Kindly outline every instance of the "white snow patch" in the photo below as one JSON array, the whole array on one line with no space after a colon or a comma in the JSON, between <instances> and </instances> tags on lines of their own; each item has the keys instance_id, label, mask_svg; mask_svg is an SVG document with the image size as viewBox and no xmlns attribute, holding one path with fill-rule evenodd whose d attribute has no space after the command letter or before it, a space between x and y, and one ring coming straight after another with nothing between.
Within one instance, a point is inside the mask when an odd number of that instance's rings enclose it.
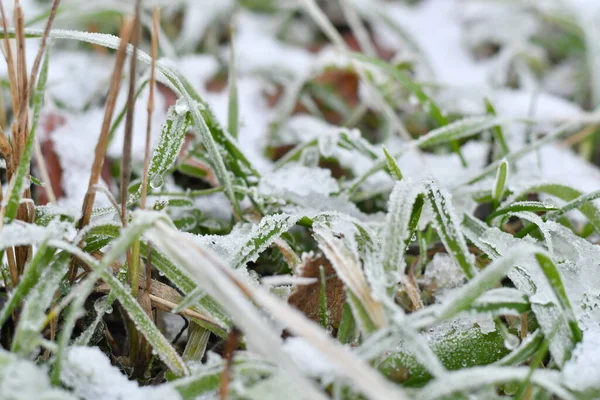
<instances>
[{"instance_id":1,"label":"white snow patch","mask_svg":"<svg viewBox=\"0 0 600 400\"><path fill-rule=\"evenodd\" d=\"M67 350L65 363L61 371L61 381L73 390L77 396L85 400L152 400L171 399L176 400L181 398L178 392L167 384L151 387L140 387L137 382L129 381L116 367L112 366L108 358L96 347L72 347Z\"/></svg>"},{"instance_id":2,"label":"white snow patch","mask_svg":"<svg viewBox=\"0 0 600 400\"><path fill-rule=\"evenodd\" d=\"M323 354L307 341L306 339L298 337L291 337L286 340L283 346L284 350L289 354L303 372L314 377L321 377L324 375L335 375L336 369L323 355Z\"/></svg>"}]
</instances>

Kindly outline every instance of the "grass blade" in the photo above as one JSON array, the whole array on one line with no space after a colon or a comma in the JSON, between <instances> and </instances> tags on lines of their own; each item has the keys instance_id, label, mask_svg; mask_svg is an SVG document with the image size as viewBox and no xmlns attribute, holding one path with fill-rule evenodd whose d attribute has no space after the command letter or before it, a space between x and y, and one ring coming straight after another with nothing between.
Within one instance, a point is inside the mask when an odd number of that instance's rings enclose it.
<instances>
[{"instance_id":1,"label":"grass blade","mask_svg":"<svg viewBox=\"0 0 600 400\"><path fill-rule=\"evenodd\" d=\"M441 189L436 182L432 180L425 181L425 194L428 202L433 212L433 223L442 241L448 252L461 268L467 277L471 279L476 273L473 257L469 252L456 215L452 206L450 194L445 190Z\"/></svg>"}]
</instances>

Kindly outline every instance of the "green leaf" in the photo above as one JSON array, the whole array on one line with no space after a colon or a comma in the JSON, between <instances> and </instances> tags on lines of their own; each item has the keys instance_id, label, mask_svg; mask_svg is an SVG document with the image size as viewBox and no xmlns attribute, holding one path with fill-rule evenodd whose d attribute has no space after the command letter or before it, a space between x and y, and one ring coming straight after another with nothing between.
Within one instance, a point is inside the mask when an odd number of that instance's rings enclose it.
<instances>
[{"instance_id":1,"label":"green leaf","mask_svg":"<svg viewBox=\"0 0 600 400\"><path fill-rule=\"evenodd\" d=\"M162 127L159 141L153 152L150 162L148 172L148 181L150 186L158 188L163 185L163 176L175 163L183 146L189 123L189 112L178 113L176 105L169 110L166 121ZM129 199L130 203L140 198L142 191L142 187L140 186L134 196Z\"/></svg>"},{"instance_id":2,"label":"green leaf","mask_svg":"<svg viewBox=\"0 0 600 400\"><path fill-rule=\"evenodd\" d=\"M450 329L442 330L443 334L431 335L428 341L433 352L447 369L456 370L490 364L500 359L509 352L505 349L503 336L496 331L484 334L478 326L474 325L467 329ZM387 378L396 379L404 368L408 370L408 378L403 384L407 386L421 386L433 377L418 360L409 346L401 345L398 350L389 355L379 364L378 368Z\"/></svg>"},{"instance_id":3,"label":"green leaf","mask_svg":"<svg viewBox=\"0 0 600 400\"><path fill-rule=\"evenodd\" d=\"M29 294L39 280L45 268L51 263L55 253L55 249L48 247L46 243L42 243L27 266L18 284L0 311L0 328L6 322L16 308L20 305L22 300Z\"/></svg>"},{"instance_id":4,"label":"green leaf","mask_svg":"<svg viewBox=\"0 0 600 400\"><path fill-rule=\"evenodd\" d=\"M46 319L46 311L50 306L54 298L55 293L58 289L61 282L67 271L71 257L69 253L63 252L51 261L47 268L44 270L37 282L25 300L19 319L12 344L11 351L19 354L25 357L30 357L39 345L41 338L40 334L45 325ZM48 256L54 255L54 252L50 252Z\"/></svg>"},{"instance_id":5,"label":"green leaf","mask_svg":"<svg viewBox=\"0 0 600 400\"><path fill-rule=\"evenodd\" d=\"M238 137L239 115L239 106L237 84L236 68L235 57L234 36L233 30L232 29L230 40L230 50L231 54L230 56L228 84L229 86L228 120L228 130L234 139Z\"/></svg>"},{"instance_id":6,"label":"green leaf","mask_svg":"<svg viewBox=\"0 0 600 400\"><path fill-rule=\"evenodd\" d=\"M508 120L496 117L484 116L467 118L445 125L432 131L413 142L414 145L424 149L430 147L451 142L457 140L470 137L480 133L500 123Z\"/></svg>"},{"instance_id":7,"label":"green leaf","mask_svg":"<svg viewBox=\"0 0 600 400\"><path fill-rule=\"evenodd\" d=\"M383 151L385 156L389 172L392 177L399 181L402 180L403 176L399 167L396 161L390 154L385 147L383 147Z\"/></svg>"},{"instance_id":8,"label":"green leaf","mask_svg":"<svg viewBox=\"0 0 600 400\"><path fill-rule=\"evenodd\" d=\"M559 301L560 305L567 320L571 332L574 345L578 343L582 340L582 333L580 329L572 307L568 297L559 272L553 261L546 255L542 253L536 253L535 256L542 270Z\"/></svg>"},{"instance_id":9,"label":"green leaf","mask_svg":"<svg viewBox=\"0 0 600 400\"><path fill-rule=\"evenodd\" d=\"M445 190L441 189L434 180L429 180L425 182L425 194L428 202L433 212L433 223L443 243L449 254L458 264L469 279L476 275L476 269L474 263L473 255L469 253L459 222L451 202L450 194Z\"/></svg>"},{"instance_id":10,"label":"green leaf","mask_svg":"<svg viewBox=\"0 0 600 400\"><path fill-rule=\"evenodd\" d=\"M514 266L517 260L538 250L535 247L523 244L514 248L507 254L495 260L465 285L454 291L452 296L438 309L436 313L441 320L450 318L462 311L470 308L477 298L487 291L494 287Z\"/></svg>"},{"instance_id":11,"label":"green leaf","mask_svg":"<svg viewBox=\"0 0 600 400\"><path fill-rule=\"evenodd\" d=\"M232 264L233 268L239 268L243 266L248 262L256 260L263 251L273 244L276 239L294 226L301 216L297 215L279 214L274 214L263 217L258 225L254 225L250 234L250 238L239 250Z\"/></svg>"},{"instance_id":12,"label":"green leaf","mask_svg":"<svg viewBox=\"0 0 600 400\"><path fill-rule=\"evenodd\" d=\"M509 162L513 165L516 165L515 162L533 152L539 148L560 138L573 130L579 126L579 123L565 123L554 130L544 137L533 142L516 151L507 154L504 159L492 163L473 176L468 178L461 184L458 186L469 185L478 182L497 170L501 162L505 160Z\"/></svg>"},{"instance_id":13,"label":"green leaf","mask_svg":"<svg viewBox=\"0 0 600 400\"><path fill-rule=\"evenodd\" d=\"M199 179L205 178L208 174L208 172L204 169L199 168L193 165L188 164L184 163L182 163L177 166L178 173L179 172L185 175L195 178L201 178Z\"/></svg>"},{"instance_id":14,"label":"green leaf","mask_svg":"<svg viewBox=\"0 0 600 400\"><path fill-rule=\"evenodd\" d=\"M405 73L391 64L379 59L367 56L360 53L350 53L350 56L361 62L375 66L386 73L401 84L415 96L423 107L428 110L432 118L441 126L447 125L448 121L434 101L422 90L421 86L408 77Z\"/></svg>"},{"instance_id":15,"label":"green leaf","mask_svg":"<svg viewBox=\"0 0 600 400\"><path fill-rule=\"evenodd\" d=\"M502 198L505 191L506 183L508 179L509 168L509 164L506 160L502 160L498 168L497 174L492 192L492 197L494 201L499 202Z\"/></svg>"},{"instance_id":16,"label":"green leaf","mask_svg":"<svg viewBox=\"0 0 600 400\"><path fill-rule=\"evenodd\" d=\"M411 180L403 180L396 183L390 197L388 207L388 212L385 223L382 241L383 263L383 284L386 289L388 296L393 296L396 290L396 286L405 272L405 262L404 258L406 249L412 235L411 224L411 219L413 216L413 210L419 209L416 203L422 189L419 185L415 185Z\"/></svg>"},{"instance_id":17,"label":"green leaf","mask_svg":"<svg viewBox=\"0 0 600 400\"><path fill-rule=\"evenodd\" d=\"M92 268L92 273L73 290L76 295L73 300L66 318L58 341L59 347L52 375L53 381L58 383L65 350L85 301L93 289L96 281L101 278L105 281L138 329L144 336L162 361L175 373L181 376L188 374L188 368L167 339L163 335L138 302L131 294L112 273L110 265L129 249L134 242L157 220L166 218L163 214L146 211L137 211L128 227L123 229L120 235L113 243L100 262L83 252L77 247L65 242L52 243L57 247L61 248L76 256Z\"/></svg>"},{"instance_id":18,"label":"green leaf","mask_svg":"<svg viewBox=\"0 0 600 400\"><path fill-rule=\"evenodd\" d=\"M495 218L499 216L504 215L511 213L526 212L545 212L557 210L556 206L542 202L536 201L523 201L519 202L515 202L504 207L498 209L492 213L487 217L487 222L491 221Z\"/></svg>"},{"instance_id":19,"label":"green leaf","mask_svg":"<svg viewBox=\"0 0 600 400\"><path fill-rule=\"evenodd\" d=\"M505 139L502 127L501 125L495 125L492 130L494 137L496 141L500 146L501 152L501 157L503 157L507 154L509 154L510 150ZM491 115L496 116L497 115L496 111L494 107L488 98L484 98L487 113Z\"/></svg>"}]
</instances>

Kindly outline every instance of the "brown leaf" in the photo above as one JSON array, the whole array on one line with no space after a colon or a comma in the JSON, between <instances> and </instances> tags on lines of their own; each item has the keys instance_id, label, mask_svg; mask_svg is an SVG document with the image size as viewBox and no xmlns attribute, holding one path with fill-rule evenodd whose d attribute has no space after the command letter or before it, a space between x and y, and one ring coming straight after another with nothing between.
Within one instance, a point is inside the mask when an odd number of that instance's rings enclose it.
<instances>
[{"instance_id":1,"label":"brown leaf","mask_svg":"<svg viewBox=\"0 0 600 400\"><path fill-rule=\"evenodd\" d=\"M337 275L334 269L328 260L322 255L315 256L304 256L302 265L298 269L299 277L316 278L319 280L313 284L297 286L288 299L288 303L302 312L310 319L316 322L320 323L321 319L320 300L321 281L320 278L320 266L323 266L326 278L326 285L327 307L330 325L336 331L339 325L346 297L344 285Z\"/></svg>"}]
</instances>

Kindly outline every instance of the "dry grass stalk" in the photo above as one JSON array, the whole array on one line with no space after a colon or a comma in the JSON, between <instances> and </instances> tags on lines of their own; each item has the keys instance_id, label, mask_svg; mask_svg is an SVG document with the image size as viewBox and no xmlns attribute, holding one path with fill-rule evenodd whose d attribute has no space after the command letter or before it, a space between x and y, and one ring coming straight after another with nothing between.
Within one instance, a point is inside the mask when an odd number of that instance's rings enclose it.
<instances>
[{"instance_id":1,"label":"dry grass stalk","mask_svg":"<svg viewBox=\"0 0 600 400\"><path fill-rule=\"evenodd\" d=\"M225 348L224 356L226 364L221 376L221 379L219 389L219 400L226 400L228 397L229 382L231 381L231 372L233 361L233 354L238 345L241 334L239 330L233 327L229 335Z\"/></svg>"},{"instance_id":2,"label":"dry grass stalk","mask_svg":"<svg viewBox=\"0 0 600 400\"><path fill-rule=\"evenodd\" d=\"M16 82L15 64L13 55L12 48L9 37L6 17L3 5L3 2L0 1L0 13L2 20L2 26L4 34L4 42L5 46L3 49L3 54L7 63L9 82ZM11 84L11 95L13 110L18 110L18 98L16 94L15 90Z\"/></svg>"},{"instance_id":3,"label":"dry grass stalk","mask_svg":"<svg viewBox=\"0 0 600 400\"><path fill-rule=\"evenodd\" d=\"M152 123L152 116L154 109L154 98L156 79L156 61L158 54L158 35L160 15L160 9L156 5L153 10L153 27L152 34L151 55L152 59L149 86L149 94L147 108L147 125L145 142L144 165L142 181L141 208L145 210L147 197L148 177L148 173L150 158L150 146Z\"/></svg>"},{"instance_id":4,"label":"dry grass stalk","mask_svg":"<svg viewBox=\"0 0 600 400\"><path fill-rule=\"evenodd\" d=\"M82 216L78 224L79 230L88 225L90 221L96 192L93 187L98 184L108 144L112 118L116 104L116 100L121 83L121 77L126 56L126 51L133 28L133 21L129 19L125 21L121 33L121 41L117 51L115 64L108 93L104 117L99 138L96 146L94 160L92 165L88 188L82 206ZM75 263L72 263L68 278L72 281L76 278L77 267Z\"/></svg>"},{"instance_id":5,"label":"dry grass stalk","mask_svg":"<svg viewBox=\"0 0 600 400\"><path fill-rule=\"evenodd\" d=\"M89 224L95 198L95 192L92 187L98 183L107 148L112 118L114 111L117 97L121 82L121 77L125 60L127 45L131 36L133 27L133 21L129 18L123 26L121 34L121 42L117 51L115 64L108 93L106 107L100 135L96 146L94 160L92 166L90 179L88 185L88 190L84 199L82 210L82 217L79 224L80 229Z\"/></svg>"}]
</instances>

